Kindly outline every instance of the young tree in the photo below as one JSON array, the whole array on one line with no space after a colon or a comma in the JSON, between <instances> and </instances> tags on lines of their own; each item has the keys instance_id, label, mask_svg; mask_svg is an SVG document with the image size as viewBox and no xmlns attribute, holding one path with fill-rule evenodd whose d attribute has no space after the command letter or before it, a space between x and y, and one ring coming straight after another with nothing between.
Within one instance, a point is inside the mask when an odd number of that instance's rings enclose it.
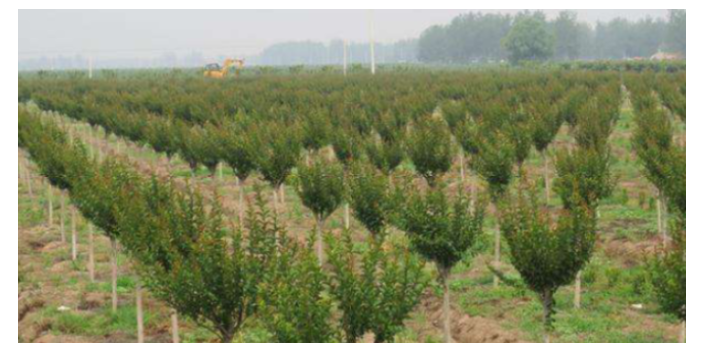
<instances>
[{"instance_id":1,"label":"young tree","mask_svg":"<svg viewBox=\"0 0 704 352\"><path fill-rule=\"evenodd\" d=\"M451 168L454 157L455 148L452 142L452 136L443 122L428 116L419 118L412 127L407 139L407 154L415 166L416 170L427 182L430 187L435 187L438 179Z\"/></svg>"},{"instance_id":2,"label":"young tree","mask_svg":"<svg viewBox=\"0 0 704 352\"><path fill-rule=\"evenodd\" d=\"M547 154L547 150L554 140L562 125L563 121L556 108L546 100L534 101L531 107L531 122L533 143L536 149L543 158L544 167L543 174L545 185L546 204L549 204L551 196L550 191L549 164L549 158Z\"/></svg>"},{"instance_id":3,"label":"young tree","mask_svg":"<svg viewBox=\"0 0 704 352\"><path fill-rule=\"evenodd\" d=\"M347 175L355 160L359 160L363 157L362 138L354 129L353 127L341 127L331 134L331 138L333 150L337 158L337 160L341 162ZM350 224L350 208L349 201L346 201L344 206L345 228L349 230Z\"/></svg>"},{"instance_id":4,"label":"young tree","mask_svg":"<svg viewBox=\"0 0 704 352\"><path fill-rule=\"evenodd\" d=\"M501 229L510 249L512 263L528 287L538 295L543 307L543 321L545 332L545 342L549 342L553 330L554 296L559 287L572 283L580 270L588 263L596 243L596 220L592 211L587 206L580 206L560 212L556 226L552 221L547 211L541 208L533 196L529 201L523 195L519 195L518 199L514 199L507 208L502 211L501 220Z\"/></svg>"},{"instance_id":5,"label":"young tree","mask_svg":"<svg viewBox=\"0 0 704 352\"><path fill-rule=\"evenodd\" d=\"M237 180L239 191L239 221L243 224L245 212L244 200L245 194L245 185L246 181L250 175L256 168L256 155L257 151L254 149L250 140L250 133L251 127L245 121L241 121L234 123L226 124L221 131L219 140L223 151L223 160L232 168Z\"/></svg>"},{"instance_id":6,"label":"young tree","mask_svg":"<svg viewBox=\"0 0 704 352\"><path fill-rule=\"evenodd\" d=\"M477 206L474 211L469 210L468 203L462 194L451 204L441 189L430 189L427 195L421 195L417 193L410 193L405 203L401 204L398 210L399 214L399 227L406 232L413 249L426 259L436 264L439 275L439 279L444 288L443 319L444 342L451 342L449 277L453 267L466 256L482 233L484 210L482 206Z\"/></svg>"},{"instance_id":7,"label":"young tree","mask_svg":"<svg viewBox=\"0 0 704 352\"><path fill-rule=\"evenodd\" d=\"M257 311L262 283L274 275L272 271L280 248L287 248L280 228L265 209L263 199L258 195L257 202L258 211L250 210L246 224L246 239L242 228L234 230L224 227L218 199L208 203L194 190L186 189L185 193L176 190L171 183L162 183L155 179L144 187L141 200L124 209L124 216L121 222L123 232L131 234L123 240L127 250L139 261L137 268L146 285L154 295L201 326L210 330L218 336L221 342L230 342L246 321Z\"/></svg>"},{"instance_id":8,"label":"young tree","mask_svg":"<svg viewBox=\"0 0 704 352\"><path fill-rule=\"evenodd\" d=\"M291 171L297 164L301 153L301 143L298 129L294 126L285 126L280 123L274 122L263 122L252 127L250 135L253 151L256 151L254 162L262 176L271 186L274 191L274 205L278 204L277 190L279 191L289 175Z\"/></svg>"},{"instance_id":9,"label":"young tree","mask_svg":"<svg viewBox=\"0 0 704 352\"><path fill-rule=\"evenodd\" d=\"M262 315L262 322L273 335L276 342L285 343L323 343L332 342L336 339L337 328L331 323L333 302L327 295L327 286L328 278L318 263L317 257L314 253L313 241L309 241L305 248L288 242L281 250L275 264L276 268L275 275L259 286L263 296L261 307Z\"/></svg>"},{"instance_id":10,"label":"young tree","mask_svg":"<svg viewBox=\"0 0 704 352\"><path fill-rule=\"evenodd\" d=\"M327 146L330 142L332 132L332 128L329 117L326 112L321 109L317 109L312 111L310 115L305 118L302 123L301 134L302 132L302 146L308 151L308 155L305 159L308 164L310 155L316 153L321 149Z\"/></svg>"},{"instance_id":11,"label":"young tree","mask_svg":"<svg viewBox=\"0 0 704 352\"><path fill-rule=\"evenodd\" d=\"M684 221L680 220L675 228L673 235L673 241L653 258L649 262L649 271L658 304L664 312L675 316L681 321L682 327L680 338L681 343L685 343L686 329L686 243L686 226Z\"/></svg>"},{"instance_id":12,"label":"young tree","mask_svg":"<svg viewBox=\"0 0 704 352\"><path fill-rule=\"evenodd\" d=\"M365 148L366 154L373 165L391 179L392 172L400 165L404 157L404 153L402 141L400 137L387 141L376 137L372 137L367 140Z\"/></svg>"},{"instance_id":13,"label":"young tree","mask_svg":"<svg viewBox=\"0 0 704 352\"><path fill-rule=\"evenodd\" d=\"M382 175L369 164L359 162L352 165L346 181L346 194L348 201L352 208L354 217L363 224L373 237L379 240L384 236L386 227L388 224L394 208L395 198L390 186L388 179Z\"/></svg>"},{"instance_id":14,"label":"young tree","mask_svg":"<svg viewBox=\"0 0 704 352\"><path fill-rule=\"evenodd\" d=\"M569 210L581 206L585 206L598 215L598 203L612 194L615 184L615 179L611 172L612 159L607 147L601 150L593 149L585 149L581 147L571 152L565 151L558 153L556 165L558 176L555 182L555 188L560 197L565 208ZM579 272L575 284L575 295L574 304L577 309L581 308L581 272Z\"/></svg>"},{"instance_id":15,"label":"young tree","mask_svg":"<svg viewBox=\"0 0 704 352\"><path fill-rule=\"evenodd\" d=\"M129 207L135 200L143 181L130 167L123 162L111 158L103 162L96 170L85 170L86 175L78 180L71 192L71 200L83 215L87 219L100 228L110 240L111 246L112 290L112 307L114 313L117 309L117 269L118 241L123 234L120 230L120 223L121 211Z\"/></svg>"},{"instance_id":16,"label":"young tree","mask_svg":"<svg viewBox=\"0 0 704 352\"><path fill-rule=\"evenodd\" d=\"M363 249L355 249L359 247L352 240L350 234L347 230L340 239L331 235L326 236L329 260L331 267L331 294L338 303L338 307L342 311L341 326L345 334L345 341L351 343L356 342L367 332L374 332L374 341L378 343L392 342L395 335L402 330L405 321L420 301L421 296L427 286L427 280L423 272L424 263L406 249L391 246L391 249L384 249L382 240L371 238Z\"/></svg>"},{"instance_id":17,"label":"young tree","mask_svg":"<svg viewBox=\"0 0 704 352\"><path fill-rule=\"evenodd\" d=\"M498 208L499 204L508 190L509 185L513 177L513 167L515 159L515 154L514 145L510 142L509 137L499 131L495 131L482 137L477 153L472 160L473 167L477 172L488 184L490 196L494 206ZM501 236L498 221L494 241L494 265L498 266L501 259ZM495 276L493 285L498 288L499 282L499 277Z\"/></svg>"},{"instance_id":18,"label":"young tree","mask_svg":"<svg viewBox=\"0 0 704 352\"><path fill-rule=\"evenodd\" d=\"M678 205L686 211L686 153L683 148L680 152L674 147L673 138L673 130L671 122L662 111L654 107L640 108L636 116L636 128L633 137L634 148L641 162L644 166L644 173L646 177L659 191L658 204L658 222L663 241L668 241L667 228L667 222L664 218L661 205L668 202L668 190L672 191ZM679 170L676 174L673 170Z\"/></svg>"},{"instance_id":19,"label":"young tree","mask_svg":"<svg viewBox=\"0 0 704 352\"><path fill-rule=\"evenodd\" d=\"M334 162L327 162L317 158L309 166L304 164L298 166L298 173L296 181L296 191L301 199L302 203L314 213L316 221L317 250L319 262L322 266L323 260L323 240L322 236L324 223L327 218L339 207L343 200L344 196L344 172L342 167L338 164Z\"/></svg>"}]
</instances>

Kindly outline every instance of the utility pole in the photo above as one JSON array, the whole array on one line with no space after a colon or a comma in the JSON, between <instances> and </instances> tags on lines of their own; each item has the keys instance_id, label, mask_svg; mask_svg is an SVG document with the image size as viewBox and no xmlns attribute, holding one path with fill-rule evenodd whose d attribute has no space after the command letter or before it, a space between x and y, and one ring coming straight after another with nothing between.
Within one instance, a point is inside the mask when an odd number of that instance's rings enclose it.
<instances>
[{"instance_id":1,"label":"utility pole","mask_svg":"<svg viewBox=\"0 0 704 352\"><path fill-rule=\"evenodd\" d=\"M88 78L91 79L92 79L93 75L93 61L92 56L89 56L88 61Z\"/></svg>"},{"instance_id":2,"label":"utility pole","mask_svg":"<svg viewBox=\"0 0 704 352\"><path fill-rule=\"evenodd\" d=\"M373 10L369 10L369 24L370 46L370 53L371 67L371 71L372 75L374 75L376 71L375 55L374 46L374 37Z\"/></svg>"},{"instance_id":3,"label":"utility pole","mask_svg":"<svg viewBox=\"0 0 704 352\"><path fill-rule=\"evenodd\" d=\"M343 43L343 75L346 76L347 74L347 40L344 40Z\"/></svg>"}]
</instances>

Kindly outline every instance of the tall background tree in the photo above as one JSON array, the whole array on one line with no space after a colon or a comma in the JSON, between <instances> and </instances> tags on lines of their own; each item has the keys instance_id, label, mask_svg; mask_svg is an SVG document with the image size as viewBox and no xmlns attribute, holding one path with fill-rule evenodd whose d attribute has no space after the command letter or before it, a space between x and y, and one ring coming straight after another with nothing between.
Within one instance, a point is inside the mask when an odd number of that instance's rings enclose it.
<instances>
[{"instance_id":1,"label":"tall background tree","mask_svg":"<svg viewBox=\"0 0 704 352\"><path fill-rule=\"evenodd\" d=\"M547 23L543 14L539 12L532 14L523 14L516 18L515 22L509 33L502 41L503 46L508 52L509 60L514 63L522 61L544 61L550 59L554 53L555 40L547 28Z\"/></svg>"}]
</instances>

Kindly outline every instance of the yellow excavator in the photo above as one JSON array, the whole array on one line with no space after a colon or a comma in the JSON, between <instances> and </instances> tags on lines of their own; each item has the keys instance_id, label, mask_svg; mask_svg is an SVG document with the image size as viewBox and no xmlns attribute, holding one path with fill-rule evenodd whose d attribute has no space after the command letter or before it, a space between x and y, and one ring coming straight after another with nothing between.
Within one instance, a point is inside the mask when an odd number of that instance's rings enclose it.
<instances>
[{"instance_id":1,"label":"yellow excavator","mask_svg":"<svg viewBox=\"0 0 704 352\"><path fill-rule=\"evenodd\" d=\"M222 66L216 63L209 64L205 66L204 77L216 78L220 79L226 77L230 69L230 67L235 66L235 76L238 77L241 69L244 67L244 60L240 59L233 59L227 58Z\"/></svg>"}]
</instances>

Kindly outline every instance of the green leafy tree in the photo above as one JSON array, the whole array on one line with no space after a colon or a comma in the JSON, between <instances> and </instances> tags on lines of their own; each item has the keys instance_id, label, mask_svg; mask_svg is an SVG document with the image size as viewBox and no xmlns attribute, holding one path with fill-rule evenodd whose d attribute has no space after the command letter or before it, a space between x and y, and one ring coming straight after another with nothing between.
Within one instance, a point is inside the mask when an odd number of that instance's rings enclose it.
<instances>
[{"instance_id":1,"label":"green leafy tree","mask_svg":"<svg viewBox=\"0 0 704 352\"><path fill-rule=\"evenodd\" d=\"M439 279L444 288L443 321L445 342L451 342L449 309L450 303L449 277L452 269L458 262L467 256L469 251L482 233L484 214L483 206L477 206L473 212L469 210L469 203L462 195L451 203L445 195L442 189L431 189L426 196L407 190L407 201L400 205L398 222L401 229L406 232L413 249L426 259L436 264L439 275Z\"/></svg>"},{"instance_id":2,"label":"green leafy tree","mask_svg":"<svg viewBox=\"0 0 704 352\"><path fill-rule=\"evenodd\" d=\"M680 52L686 55L686 10L669 10L669 17L667 27L667 42L670 49L677 52Z\"/></svg>"},{"instance_id":3,"label":"green leafy tree","mask_svg":"<svg viewBox=\"0 0 704 352\"><path fill-rule=\"evenodd\" d=\"M443 122L429 117L424 117L416 121L408 136L407 145L407 154L415 166L416 170L427 182L432 187L436 186L437 179L450 170L454 158L455 150L452 140L452 136L447 127Z\"/></svg>"},{"instance_id":4,"label":"green leafy tree","mask_svg":"<svg viewBox=\"0 0 704 352\"><path fill-rule=\"evenodd\" d=\"M546 22L537 16L521 16L516 18L512 27L509 33L502 41L502 45L508 51L510 62L517 63L523 61L544 61L550 59L554 52L554 37L548 32Z\"/></svg>"},{"instance_id":5,"label":"green leafy tree","mask_svg":"<svg viewBox=\"0 0 704 352\"><path fill-rule=\"evenodd\" d=\"M301 150L301 144L299 132L297 128L290 126L285 126L279 123L273 122L261 123L252 128L250 136L252 143L252 150L256 151L254 161L263 178L271 185L275 192L281 188L300 158Z\"/></svg>"},{"instance_id":6,"label":"green leafy tree","mask_svg":"<svg viewBox=\"0 0 704 352\"><path fill-rule=\"evenodd\" d=\"M545 184L546 202L550 202L549 158L546 151L553 142L563 123L562 119L558 112L557 108L551 105L549 101L544 100L540 100L532 103L531 116L531 124L533 143L536 149L542 155L544 166L543 175Z\"/></svg>"},{"instance_id":7,"label":"green leafy tree","mask_svg":"<svg viewBox=\"0 0 704 352\"><path fill-rule=\"evenodd\" d=\"M567 209L585 205L595 210L599 202L612 194L615 184L615 179L611 172L612 159L609 152L591 149L578 148L572 152L566 151L558 152L556 160L556 167L558 175L555 181L555 189Z\"/></svg>"},{"instance_id":8,"label":"green leafy tree","mask_svg":"<svg viewBox=\"0 0 704 352\"><path fill-rule=\"evenodd\" d=\"M357 342L366 332L374 333L374 341L379 343L392 342L395 335L401 331L410 314L418 304L428 282L423 271L423 262L407 250L393 246L389 249L382 245L384 241L378 241L372 238L362 248L352 241L350 234L347 230L340 239L331 235L325 236L328 247L328 255L331 268L331 293L337 302L342 314L340 318L342 329L345 333L345 341L351 343Z\"/></svg>"},{"instance_id":9,"label":"green leafy tree","mask_svg":"<svg viewBox=\"0 0 704 352\"><path fill-rule=\"evenodd\" d=\"M395 198L390 186L388 179L382 175L370 165L366 163L359 162L352 165L348 176L346 179L346 195L353 211L353 216L364 225L367 230L376 238L383 237L393 211L395 202Z\"/></svg>"},{"instance_id":10,"label":"green leafy tree","mask_svg":"<svg viewBox=\"0 0 704 352\"><path fill-rule=\"evenodd\" d=\"M222 151L222 158L232 169L238 181L239 189L239 214L240 222L244 221L245 205L244 207L245 189L245 184L251 173L256 170L256 151L250 138L251 127L245 121L240 121L225 125L219 135L218 141L221 145Z\"/></svg>"},{"instance_id":11,"label":"green leafy tree","mask_svg":"<svg viewBox=\"0 0 704 352\"><path fill-rule=\"evenodd\" d=\"M684 338L686 315L686 235L684 222L680 221L673 234L673 242L649 261L649 271L655 294L658 303L663 311L676 317L682 322L682 335L679 342L685 342Z\"/></svg>"},{"instance_id":12,"label":"green leafy tree","mask_svg":"<svg viewBox=\"0 0 704 352\"><path fill-rule=\"evenodd\" d=\"M296 190L303 204L314 213L316 221L317 247L318 259L322 266L323 260L323 241L322 234L325 220L342 204L344 197L344 170L340 164L332 162L327 162L318 158L309 165L302 164L298 166L298 173L296 181Z\"/></svg>"},{"instance_id":13,"label":"green leafy tree","mask_svg":"<svg viewBox=\"0 0 704 352\"><path fill-rule=\"evenodd\" d=\"M312 248L313 241L309 241L307 246L301 246L294 243L288 243L280 251L276 260L274 274L259 286L263 294L259 306L262 312L262 322L273 335L276 342L285 343L317 343L334 342L337 337L337 328L331 323L333 301L327 293L327 276L320 266Z\"/></svg>"},{"instance_id":14,"label":"green leafy tree","mask_svg":"<svg viewBox=\"0 0 704 352\"><path fill-rule=\"evenodd\" d=\"M400 139L395 139L388 142L378 138L372 137L366 143L365 148L368 158L375 167L389 177L395 169L400 165L404 158L404 148Z\"/></svg>"},{"instance_id":15,"label":"green leafy tree","mask_svg":"<svg viewBox=\"0 0 704 352\"><path fill-rule=\"evenodd\" d=\"M472 166L483 179L488 183L491 196L494 201L500 199L506 192L510 183L513 178L513 168L516 153L509 137L505 133L498 131L491 132L486 131L478 145L477 152L472 161Z\"/></svg>"},{"instance_id":16,"label":"green leafy tree","mask_svg":"<svg viewBox=\"0 0 704 352\"><path fill-rule=\"evenodd\" d=\"M529 201L522 194L517 199L513 199L501 213L501 230L510 248L511 262L521 276L526 285L539 296L543 309L543 320L546 343L553 330L553 317L555 310L554 294L559 288L574 281L578 272L587 264L593 252L596 241L596 219L591 210L584 206L575 207L571 210L560 213L557 224L553 224L549 214L539 205L533 196Z\"/></svg>"}]
</instances>

